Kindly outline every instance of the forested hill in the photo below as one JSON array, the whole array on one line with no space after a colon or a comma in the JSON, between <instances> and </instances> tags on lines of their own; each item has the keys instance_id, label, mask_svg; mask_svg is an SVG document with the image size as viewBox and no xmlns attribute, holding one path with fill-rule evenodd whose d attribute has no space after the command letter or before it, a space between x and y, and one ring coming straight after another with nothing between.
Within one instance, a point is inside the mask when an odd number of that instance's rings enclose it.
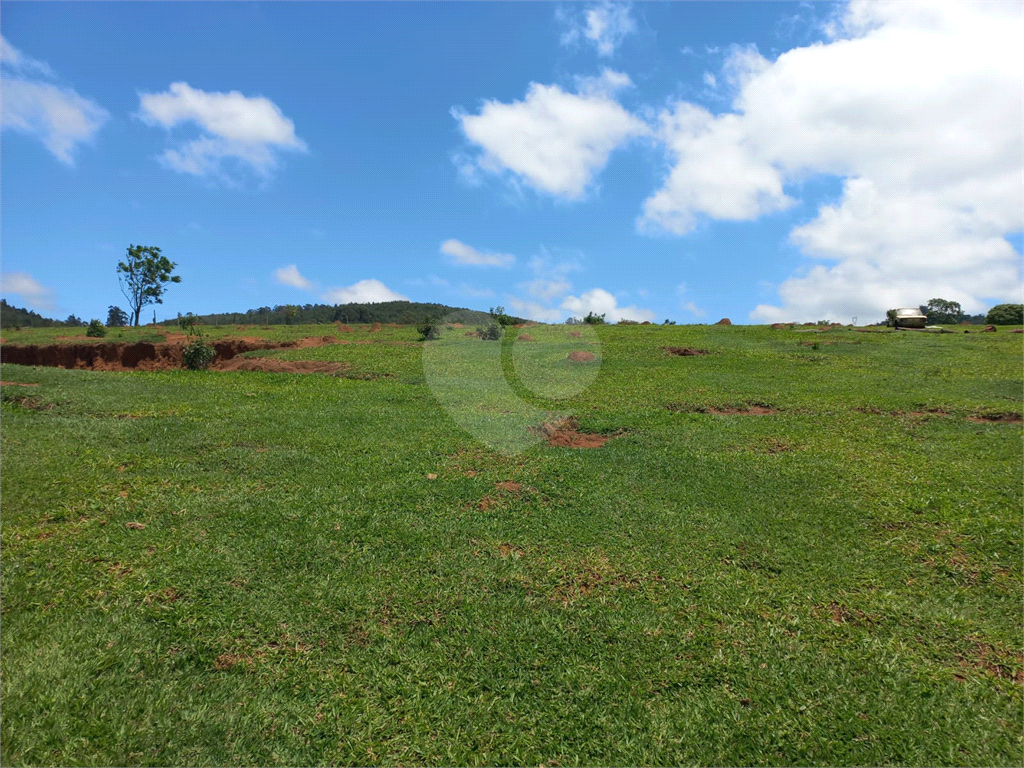
<instances>
[{"instance_id":1,"label":"forested hill","mask_svg":"<svg viewBox=\"0 0 1024 768\"><path fill-rule=\"evenodd\" d=\"M64 325L65 323L41 316L35 312L22 308L15 307L8 304L6 300L0 299L0 327L5 328L26 327L48 327Z\"/></svg>"},{"instance_id":2,"label":"forested hill","mask_svg":"<svg viewBox=\"0 0 1024 768\"><path fill-rule=\"evenodd\" d=\"M218 313L199 316L205 325L249 324L262 325L331 323L395 323L409 325L421 322L426 318L438 318L451 317L451 321L470 325L482 323L488 319L488 313L464 308L451 307L443 304L401 301L366 304L351 304L329 305L324 304L282 305L252 309L239 313ZM173 324L177 322L176 318L165 319L159 324ZM519 318L514 318L516 322L526 322Z\"/></svg>"}]
</instances>

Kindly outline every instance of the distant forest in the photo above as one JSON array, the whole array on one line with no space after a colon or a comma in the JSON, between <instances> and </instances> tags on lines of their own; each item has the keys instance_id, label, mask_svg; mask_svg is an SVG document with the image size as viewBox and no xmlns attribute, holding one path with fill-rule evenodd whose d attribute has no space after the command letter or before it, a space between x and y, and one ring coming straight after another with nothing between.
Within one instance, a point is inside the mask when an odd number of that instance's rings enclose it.
<instances>
[{"instance_id":1,"label":"distant forest","mask_svg":"<svg viewBox=\"0 0 1024 768\"><path fill-rule=\"evenodd\" d=\"M243 313L218 313L198 316L204 325L267 325L349 323L361 324L374 323L393 323L408 325L419 323L428 318L440 319L449 316L451 321L471 325L484 323L489 317L488 313L479 311L432 303L418 303L406 301L394 301L369 304L351 304L329 305L324 304L282 305L247 310ZM175 317L161 321L159 325L173 325L178 321ZM513 318L517 322L527 322L520 318Z\"/></svg>"},{"instance_id":2,"label":"distant forest","mask_svg":"<svg viewBox=\"0 0 1024 768\"><path fill-rule=\"evenodd\" d=\"M33 327L80 327L87 324L72 314L64 322L44 317L35 312L22 308L15 307L8 304L6 300L0 299L0 328Z\"/></svg>"}]
</instances>

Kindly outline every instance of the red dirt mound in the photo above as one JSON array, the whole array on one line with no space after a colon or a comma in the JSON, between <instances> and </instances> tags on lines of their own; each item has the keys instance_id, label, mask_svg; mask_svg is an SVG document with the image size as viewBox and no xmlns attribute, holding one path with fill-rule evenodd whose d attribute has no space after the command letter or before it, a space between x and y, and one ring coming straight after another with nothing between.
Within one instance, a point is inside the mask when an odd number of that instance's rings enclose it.
<instances>
[{"instance_id":1,"label":"red dirt mound","mask_svg":"<svg viewBox=\"0 0 1024 768\"><path fill-rule=\"evenodd\" d=\"M692 348L676 347L664 347L664 349L672 355L681 356L700 356L709 354L708 350Z\"/></svg>"},{"instance_id":2,"label":"red dirt mound","mask_svg":"<svg viewBox=\"0 0 1024 768\"><path fill-rule=\"evenodd\" d=\"M716 325L724 325L731 326L732 324L730 319L728 318L723 318L717 322Z\"/></svg>"},{"instance_id":3,"label":"red dirt mound","mask_svg":"<svg viewBox=\"0 0 1024 768\"><path fill-rule=\"evenodd\" d=\"M1005 413L1003 414L980 415L968 416L967 419L972 422L981 424L988 423L1021 423L1022 419L1021 415L1012 413Z\"/></svg>"},{"instance_id":4,"label":"red dirt mound","mask_svg":"<svg viewBox=\"0 0 1024 768\"><path fill-rule=\"evenodd\" d=\"M535 341L534 337L528 334L521 334L518 336L518 340L523 341Z\"/></svg>"},{"instance_id":5,"label":"red dirt mound","mask_svg":"<svg viewBox=\"0 0 1024 768\"><path fill-rule=\"evenodd\" d=\"M354 331L349 325L345 325L339 324L338 329L339 332L348 333L353 333Z\"/></svg>"},{"instance_id":6,"label":"red dirt mound","mask_svg":"<svg viewBox=\"0 0 1024 768\"><path fill-rule=\"evenodd\" d=\"M278 373L316 373L331 374L350 369L350 364L345 362L297 361L291 361L274 358L235 358L215 363L211 368L220 371L252 371Z\"/></svg>"},{"instance_id":7,"label":"red dirt mound","mask_svg":"<svg viewBox=\"0 0 1024 768\"><path fill-rule=\"evenodd\" d=\"M451 328L460 329L464 327L464 325L463 324L459 323L453 323Z\"/></svg>"},{"instance_id":8,"label":"red dirt mound","mask_svg":"<svg viewBox=\"0 0 1024 768\"><path fill-rule=\"evenodd\" d=\"M614 436L607 435L584 433L578 432L578 424L575 419L570 419L560 422L549 422L532 429L534 433L546 438L548 445L554 447L581 448L600 448Z\"/></svg>"},{"instance_id":9,"label":"red dirt mound","mask_svg":"<svg viewBox=\"0 0 1024 768\"><path fill-rule=\"evenodd\" d=\"M567 357L568 360L574 363L581 363L593 361L597 358L593 353L584 351L575 351L570 353Z\"/></svg>"},{"instance_id":10,"label":"red dirt mound","mask_svg":"<svg viewBox=\"0 0 1024 768\"><path fill-rule=\"evenodd\" d=\"M368 332L378 332L382 330L382 325L379 323L373 323L370 328L367 328Z\"/></svg>"},{"instance_id":11,"label":"red dirt mound","mask_svg":"<svg viewBox=\"0 0 1024 768\"><path fill-rule=\"evenodd\" d=\"M0 381L0 386L12 386L31 387L38 386L38 383L12 382L4 381Z\"/></svg>"},{"instance_id":12,"label":"red dirt mound","mask_svg":"<svg viewBox=\"0 0 1024 768\"><path fill-rule=\"evenodd\" d=\"M573 338L581 338L582 335L580 331L573 331L568 335Z\"/></svg>"},{"instance_id":13,"label":"red dirt mound","mask_svg":"<svg viewBox=\"0 0 1024 768\"><path fill-rule=\"evenodd\" d=\"M776 330L783 329L788 329L792 327L792 324L788 323L772 323L771 328Z\"/></svg>"},{"instance_id":14,"label":"red dirt mound","mask_svg":"<svg viewBox=\"0 0 1024 768\"><path fill-rule=\"evenodd\" d=\"M1024 329L1012 329L1007 333L1012 333L1019 334L1024 333Z\"/></svg>"},{"instance_id":15,"label":"red dirt mound","mask_svg":"<svg viewBox=\"0 0 1024 768\"><path fill-rule=\"evenodd\" d=\"M996 332L997 330L995 326L991 325L986 325L982 330L982 332Z\"/></svg>"}]
</instances>

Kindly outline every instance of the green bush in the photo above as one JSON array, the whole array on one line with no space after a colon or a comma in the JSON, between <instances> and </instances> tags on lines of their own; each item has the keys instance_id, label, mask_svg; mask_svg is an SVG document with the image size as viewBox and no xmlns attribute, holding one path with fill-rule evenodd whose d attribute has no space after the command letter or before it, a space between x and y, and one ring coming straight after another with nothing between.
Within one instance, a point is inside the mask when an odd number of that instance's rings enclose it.
<instances>
[{"instance_id":1,"label":"green bush","mask_svg":"<svg viewBox=\"0 0 1024 768\"><path fill-rule=\"evenodd\" d=\"M86 332L86 336L91 337L104 337L107 331L103 324L97 319L92 319L89 324Z\"/></svg>"},{"instance_id":2,"label":"green bush","mask_svg":"<svg viewBox=\"0 0 1024 768\"><path fill-rule=\"evenodd\" d=\"M506 315L504 306L499 306L492 308L490 308L489 313L492 319L492 323L496 323L503 327L513 325L516 323L516 318Z\"/></svg>"},{"instance_id":3,"label":"green bush","mask_svg":"<svg viewBox=\"0 0 1024 768\"><path fill-rule=\"evenodd\" d=\"M183 350L183 360L185 367L191 370L206 370L216 357L216 353L213 347L207 344L199 336L190 342Z\"/></svg>"},{"instance_id":4,"label":"green bush","mask_svg":"<svg viewBox=\"0 0 1024 768\"><path fill-rule=\"evenodd\" d=\"M430 340L434 340L440 338L441 332L441 326L436 318L426 317L422 323L416 327L419 332L423 341Z\"/></svg>"},{"instance_id":5,"label":"green bush","mask_svg":"<svg viewBox=\"0 0 1024 768\"><path fill-rule=\"evenodd\" d=\"M583 318L584 323L594 325L605 324L605 313L598 315L590 311L584 319Z\"/></svg>"},{"instance_id":6,"label":"green bush","mask_svg":"<svg viewBox=\"0 0 1024 768\"><path fill-rule=\"evenodd\" d=\"M986 316L986 323L993 325L1017 325L1024 324L1024 304L1002 304L994 306L990 309Z\"/></svg>"},{"instance_id":7,"label":"green bush","mask_svg":"<svg viewBox=\"0 0 1024 768\"><path fill-rule=\"evenodd\" d=\"M502 336L503 327L496 322L492 322L485 327L478 327L476 330L481 339L488 340L500 340Z\"/></svg>"}]
</instances>

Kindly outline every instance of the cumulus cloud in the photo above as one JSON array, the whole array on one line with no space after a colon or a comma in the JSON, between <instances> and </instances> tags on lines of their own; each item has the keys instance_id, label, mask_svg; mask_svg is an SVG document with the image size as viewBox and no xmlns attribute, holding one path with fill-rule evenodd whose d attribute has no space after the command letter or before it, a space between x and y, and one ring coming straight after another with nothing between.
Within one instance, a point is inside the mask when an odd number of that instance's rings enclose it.
<instances>
[{"instance_id":1,"label":"cumulus cloud","mask_svg":"<svg viewBox=\"0 0 1024 768\"><path fill-rule=\"evenodd\" d=\"M43 81L39 77L54 78L55 74L49 66L22 53L0 36L0 88L3 96L0 102L0 127L17 131L38 138L54 156L67 165L74 165L74 153L78 145L89 142L110 115L94 101L80 95L72 89Z\"/></svg>"},{"instance_id":2,"label":"cumulus cloud","mask_svg":"<svg viewBox=\"0 0 1024 768\"><path fill-rule=\"evenodd\" d=\"M366 279L347 287L328 289L323 295L323 299L335 304L356 303L376 303L392 301L408 301L408 297L394 292L377 279Z\"/></svg>"},{"instance_id":3,"label":"cumulus cloud","mask_svg":"<svg viewBox=\"0 0 1024 768\"><path fill-rule=\"evenodd\" d=\"M561 43L566 46L577 46L581 39L593 45L601 56L611 56L628 35L636 31L636 24L631 14L632 5L628 3L622 4L604 2L587 8L582 15L571 15L563 8L556 9L556 17L568 27L561 37Z\"/></svg>"},{"instance_id":4,"label":"cumulus cloud","mask_svg":"<svg viewBox=\"0 0 1024 768\"><path fill-rule=\"evenodd\" d=\"M568 296L561 302L561 308L576 317L583 317L591 312L598 315L605 314L608 322L616 322L620 320L653 321L655 314L647 309L639 309L635 305L620 307L615 296L609 292L600 288L596 288L585 292L578 296Z\"/></svg>"},{"instance_id":5,"label":"cumulus cloud","mask_svg":"<svg viewBox=\"0 0 1024 768\"><path fill-rule=\"evenodd\" d=\"M441 253L450 256L454 263L462 265L493 266L508 267L515 263L515 255L485 252L481 252L466 244L454 239L448 239L440 247Z\"/></svg>"},{"instance_id":6,"label":"cumulus cloud","mask_svg":"<svg viewBox=\"0 0 1024 768\"><path fill-rule=\"evenodd\" d=\"M648 126L621 106L613 97L614 91L631 83L627 75L606 70L601 77L580 80L579 94L567 93L556 85L530 84L525 99L508 104L493 100L486 101L478 114L469 114L456 110L452 111L468 141L479 147L480 153L472 159L459 154L458 166L463 177L472 177L474 168L482 172L496 174L510 173L537 191L570 199L581 198L597 172L605 166L612 151L631 138L649 133Z\"/></svg>"},{"instance_id":7,"label":"cumulus cloud","mask_svg":"<svg viewBox=\"0 0 1024 768\"><path fill-rule=\"evenodd\" d=\"M311 290L314 284L299 273L296 265L292 264L275 270L275 278L278 283L304 290Z\"/></svg>"},{"instance_id":8,"label":"cumulus cloud","mask_svg":"<svg viewBox=\"0 0 1024 768\"><path fill-rule=\"evenodd\" d=\"M513 314L531 320L539 322L549 322L556 323L561 321L564 316L564 312L559 309L549 307L539 303L521 299L518 297L509 297L508 302L509 306Z\"/></svg>"},{"instance_id":9,"label":"cumulus cloud","mask_svg":"<svg viewBox=\"0 0 1024 768\"><path fill-rule=\"evenodd\" d=\"M266 176L276 167L280 150L305 151L307 146L295 133L294 125L273 102L263 96L246 96L236 91L227 93L209 92L191 88L186 82L172 83L167 92L140 94L140 117L145 123L170 129L184 123L195 124L202 132L201 136L178 147L167 149L162 158L167 166L180 172L201 176L221 174L221 160L227 158L233 159Z\"/></svg>"},{"instance_id":10,"label":"cumulus cloud","mask_svg":"<svg viewBox=\"0 0 1024 768\"><path fill-rule=\"evenodd\" d=\"M821 174L842 178L842 197L791 232L791 240L814 262L779 285L780 305L759 305L750 316L759 321L881 317L888 307L918 304L937 296L959 301L967 311L979 311L997 300L1021 300L1020 258L1005 238L1024 229L1021 168L1024 163L1021 135L1024 81L1017 54L1024 29L1018 6L1004 3L922 3L852 2L834 28L831 41L789 50L772 63L750 48L732 50L723 73L736 92L731 111L716 116L693 104L678 102L660 114L659 131L674 163L662 187L646 200L639 227L684 234L701 218L749 220L793 204L782 185Z\"/></svg>"},{"instance_id":11,"label":"cumulus cloud","mask_svg":"<svg viewBox=\"0 0 1024 768\"><path fill-rule=\"evenodd\" d=\"M0 290L5 294L15 294L27 305L47 310L54 309L53 294L52 290L43 286L28 273L20 272L0 274Z\"/></svg>"}]
</instances>

